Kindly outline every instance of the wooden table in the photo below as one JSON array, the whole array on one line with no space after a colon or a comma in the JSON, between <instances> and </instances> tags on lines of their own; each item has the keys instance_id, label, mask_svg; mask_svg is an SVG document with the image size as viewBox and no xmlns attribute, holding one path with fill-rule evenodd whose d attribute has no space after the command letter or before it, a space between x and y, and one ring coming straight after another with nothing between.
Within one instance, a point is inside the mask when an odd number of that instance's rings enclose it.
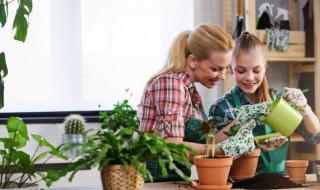
<instances>
[{"instance_id":1,"label":"wooden table","mask_svg":"<svg viewBox=\"0 0 320 190\"><path fill-rule=\"evenodd\" d=\"M162 182L160 183L145 183L144 186L144 190L161 190L186 190L195 189L191 187L185 182ZM306 187L302 188L293 188L291 189L298 190L306 190L315 189L320 190L320 183L317 183L316 176L315 174L307 174L306 177L307 177L306 184L303 185Z\"/></svg>"}]
</instances>

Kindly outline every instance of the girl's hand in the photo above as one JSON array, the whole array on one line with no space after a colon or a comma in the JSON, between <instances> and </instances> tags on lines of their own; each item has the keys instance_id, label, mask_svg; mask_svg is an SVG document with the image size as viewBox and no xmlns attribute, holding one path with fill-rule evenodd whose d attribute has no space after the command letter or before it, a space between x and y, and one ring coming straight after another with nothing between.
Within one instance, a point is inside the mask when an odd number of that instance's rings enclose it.
<instances>
[{"instance_id":1,"label":"girl's hand","mask_svg":"<svg viewBox=\"0 0 320 190\"><path fill-rule=\"evenodd\" d=\"M252 119L247 123L240 128L236 135L218 144L218 145L224 152L226 156L233 157L233 159L237 159L238 158L244 154L249 154L253 152L255 148L254 139L252 132L252 130L255 126L256 124L255 120Z\"/></svg>"},{"instance_id":2,"label":"girl's hand","mask_svg":"<svg viewBox=\"0 0 320 190\"><path fill-rule=\"evenodd\" d=\"M265 102L263 102L263 103L251 105L244 105L239 108L233 108L233 110L236 116L237 124L242 125L243 125L253 119L259 120L261 118L259 117L263 115L267 116L270 112L269 105L271 103Z\"/></svg>"},{"instance_id":3,"label":"girl's hand","mask_svg":"<svg viewBox=\"0 0 320 190\"><path fill-rule=\"evenodd\" d=\"M303 93L300 89L293 88L289 88L285 87L284 90L283 98L291 105L297 110L305 117L308 117L312 111L310 107L307 103L307 100Z\"/></svg>"},{"instance_id":4,"label":"girl's hand","mask_svg":"<svg viewBox=\"0 0 320 190\"><path fill-rule=\"evenodd\" d=\"M288 141L288 138L284 136L275 136L261 141L260 142L256 144L264 151L272 151L280 147Z\"/></svg>"}]
</instances>

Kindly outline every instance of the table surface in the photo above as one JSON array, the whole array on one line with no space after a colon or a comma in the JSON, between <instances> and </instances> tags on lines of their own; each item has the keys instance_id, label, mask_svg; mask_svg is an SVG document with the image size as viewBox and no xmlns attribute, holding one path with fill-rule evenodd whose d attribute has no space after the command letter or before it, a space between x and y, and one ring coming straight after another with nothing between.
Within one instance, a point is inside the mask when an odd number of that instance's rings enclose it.
<instances>
[{"instance_id":1,"label":"table surface","mask_svg":"<svg viewBox=\"0 0 320 190\"><path fill-rule=\"evenodd\" d=\"M144 190L170 190L186 190L195 189L189 186L187 182L180 181L182 182L173 182L145 183L144 186ZM316 180L316 175L314 174L307 174L306 176L307 178L306 183L303 188L292 188L295 190L305 190L316 189L320 190L320 183L317 183ZM100 186L97 186L93 187L76 187L56 188L47 188L44 190L102 190L102 187Z\"/></svg>"},{"instance_id":2,"label":"table surface","mask_svg":"<svg viewBox=\"0 0 320 190\"><path fill-rule=\"evenodd\" d=\"M164 183L145 183L144 186L144 190L151 190L160 189L171 190L175 189L182 190L187 190L194 189L185 182L166 182ZM305 184L302 185L306 187L300 188L293 188L291 189L297 190L306 190L315 189L320 190L320 183L317 183L316 176L316 174L307 174L306 177L307 179ZM288 188L290 189L292 188Z\"/></svg>"}]
</instances>

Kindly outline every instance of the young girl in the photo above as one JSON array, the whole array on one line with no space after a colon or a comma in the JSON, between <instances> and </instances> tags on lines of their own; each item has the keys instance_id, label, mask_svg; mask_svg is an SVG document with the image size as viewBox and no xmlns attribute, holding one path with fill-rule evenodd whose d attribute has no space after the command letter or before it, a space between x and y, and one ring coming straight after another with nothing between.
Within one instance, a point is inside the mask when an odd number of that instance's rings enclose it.
<instances>
[{"instance_id":1,"label":"young girl","mask_svg":"<svg viewBox=\"0 0 320 190\"><path fill-rule=\"evenodd\" d=\"M269 89L266 74L266 59L264 53L263 43L256 37L248 32L244 32L237 40L233 54L232 63L232 71L236 84L233 89L215 102L211 107L209 111L209 119L214 119L216 123L220 123L219 127L220 131L217 138L221 140L228 138L221 132L229 129L226 125L235 118L233 110L243 105L249 105L258 104L264 102L271 102L283 94L284 99L290 104L296 107L303 116L303 120L295 132L302 135L307 142L315 144L320 142L320 125L317 117L308 106L307 101L301 90L292 88L284 88L284 90L275 90ZM289 142L286 142L278 148L274 148L274 150L263 151L260 156L257 169L257 173L284 173L286 156ZM274 133L269 126L258 121L256 126L253 130L253 135L257 136Z\"/></svg>"},{"instance_id":2,"label":"young girl","mask_svg":"<svg viewBox=\"0 0 320 190\"><path fill-rule=\"evenodd\" d=\"M217 83L225 78L225 73L229 68L231 61L234 44L232 37L218 27L212 24L203 24L192 30L184 31L178 35L172 44L167 61L164 67L148 81L142 97L140 111L140 130L145 131L155 131L155 134L170 142L178 143L182 143L197 150L203 155L205 150L201 140L202 133L196 130L201 127L202 121L208 119L204 112L201 98L194 84L197 82L208 88L213 88ZM254 150L254 145L251 126L249 122L232 138L225 140L230 142L216 146L215 150L217 154L223 154L229 144L234 144L239 151L232 150L225 153L230 156L238 157L245 153L249 153ZM152 174L155 181L160 181L179 180L178 176L170 173L166 179L161 175L161 170L156 161L147 161L147 167ZM183 170L186 176L191 173L187 170ZM209 146L209 151L213 148ZM192 160L192 154L189 159Z\"/></svg>"}]
</instances>

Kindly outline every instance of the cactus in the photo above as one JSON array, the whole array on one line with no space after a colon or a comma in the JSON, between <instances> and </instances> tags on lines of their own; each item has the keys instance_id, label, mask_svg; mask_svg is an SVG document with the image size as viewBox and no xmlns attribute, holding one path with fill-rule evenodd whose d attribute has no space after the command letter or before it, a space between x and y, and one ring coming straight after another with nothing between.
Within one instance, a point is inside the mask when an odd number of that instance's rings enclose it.
<instances>
[{"instance_id":1,"label":"cactus","mask_svg":"<svg viewBox=\"0 0 320 190\"><path fill-rule=\"evenodd\" d=\"M85 128L85 120L81 115L77 114L70 114L70 115L66 117L64 123L65 129L65 133L68 134L80 134L84 132Z\"/></svg>"}]
</instances>

